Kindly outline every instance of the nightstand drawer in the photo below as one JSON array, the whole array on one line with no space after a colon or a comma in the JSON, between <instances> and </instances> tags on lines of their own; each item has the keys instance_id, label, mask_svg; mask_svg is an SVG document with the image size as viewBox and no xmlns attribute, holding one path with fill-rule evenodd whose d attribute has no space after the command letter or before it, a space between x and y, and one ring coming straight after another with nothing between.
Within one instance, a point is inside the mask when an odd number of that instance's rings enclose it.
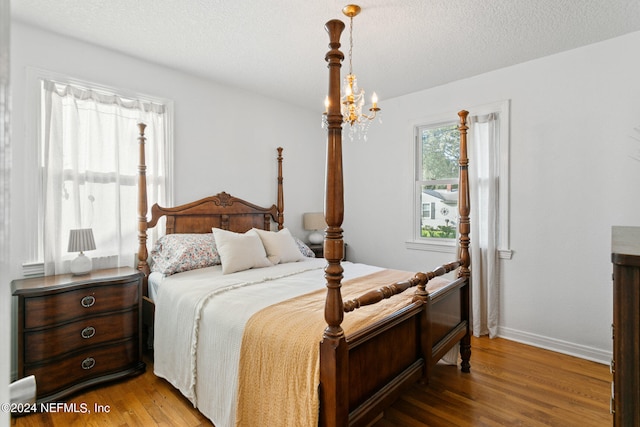
<instances>
[{"instance_id":1,"label":"nightstand drawer","mask_svg":"<svg viewBox=\"0 0 640 427\"><path fill-rule=\"evenodd\" d=\"M58 327L27 332L25 334L25 347L24 352L25 364L30 364L57 357L65 353L69 353L85 347L93 346L134 336L138 333L138 310L134 309L127 312L92 317L63 325Z\"/></svg>"},{"instance_id":2,"label":"nightstand drawer","mask_svg":"<svg viewBox=\"0 0 640 427\"><path fill-rule=\"evenodd\" d=\"M94 286L45 296L25 298L25 312L30 314L24 318L24 327L28 329L33 328L43 327L73 320L80 317L93 315L114 310L120 310L126 307L130 307L138 304L139 284L137 280L117 285L107 286Z\"/></svg>"},{"instance_id":3,"label":"nightstand drawer","mask_svg":"<svg viewBox=\"0 0 640 427\"><path fill-rule=\"evenodd\" d=\"M120 371L129 367L133 367L139 362L137 342L129 341L116 346L107 346L89 350L53 363L34 366L25 366L25 376L35 375L39 398L47 396L75 384L80 384L95 378Z\"/></svg>"}]
</instances>

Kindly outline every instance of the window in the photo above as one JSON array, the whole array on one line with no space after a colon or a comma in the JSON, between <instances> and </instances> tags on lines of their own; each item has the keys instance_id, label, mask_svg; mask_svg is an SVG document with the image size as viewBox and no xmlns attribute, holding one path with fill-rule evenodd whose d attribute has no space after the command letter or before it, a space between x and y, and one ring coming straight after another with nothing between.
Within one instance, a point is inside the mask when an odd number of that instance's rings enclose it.
<instances>
[{"instance_id":1,"label":"window","mask_svg":"<svg viewBox=\"0 0 640 427\"><path fill-rule=\"evenodd\" d=\"M416 224L417 229L414 234L421 240L429 240L434 239L453 244L456 237L458 220L457 202L458 192L459 133L456 122L417 126L416 131L416 145L417 159L415 195L415 200L422 206L420 217Z\"/></svg>"},{"instance_id":2,"label":"window","mask_svg":"<svg viewBox=\"0 0 640 427\"><path fill-rule=\"evenodd\" d=\"M413 133L415 140L415 173L413 207L412 240L407 243L407 248L448 252L455 252L457 243L458 211L457 201L458 185L459 136L457 114L451 112L422 120L413 124ZM512 256L509 242L509 101L505 101L471 108L467 122L468 130L468 143L472 228L472 245L475 232L481 233L475 238L476 243L485 241L487 233L495 235L498 257L508 259Z\"/></svg>"},{"instance_id":3,"label":"window","mask_svg":"<svg viewBox=\"0 0 640 427\"><path fill-rule=\"evenodd\" d=\"M422 216L423 220L423 224L425 219L435 219L435 203L433 202L423 202L422 207L423 205L423 212Z\"/></svg>"},{"instance_id":4,"label":"window","mask_svg":"<svg viewBox=\"0 0 640 427\"><path fill-rule=\"evenodd\" d=\"M44 274L60 274L68 271L68 261L76 255L66 253L70 229L92 228L97 249L86 254L92 259L94 269L121 266L134 266L137 238L138 122L144 122L147 126L146 132L147 188L150 203L171 204L171 136L172 102L138 95L123 94L118 91L82 82L39 76L37 80L39 99L38 169L40 173L38 217L38 235L34 242L37 265L43 262Z\"/></svg>"}]
</instances>

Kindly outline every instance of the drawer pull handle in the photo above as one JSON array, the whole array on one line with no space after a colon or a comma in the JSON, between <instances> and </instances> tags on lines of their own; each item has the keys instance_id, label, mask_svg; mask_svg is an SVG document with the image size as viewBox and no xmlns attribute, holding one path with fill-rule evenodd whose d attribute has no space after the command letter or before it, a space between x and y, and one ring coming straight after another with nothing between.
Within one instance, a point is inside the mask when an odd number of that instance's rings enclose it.
<instances>
[{"instance_id":1,"label":"drawer pull handle","mask_svg":"<svg viewBox=\"0 0 640 427\"><path fill-rule=\"evenodd\" d=\"M87 296L86 296L81 299L81 305L86 308L88 308L94 305L96 300L95 301L95 297L91 295Z\"/></svg>"},{"instance_id":2,"label":"drawer pull handle","mask_svg":"<svg viewBox=\"0 0 640 427\"><path fill-rule=\"evenodd\" d=\"M96 330L94 327L90 326L86 327L81 331L81 334L82 338L87 339L91 338L95 335L96 331Z\"/></svg>"},{"instance_id":3,"label":"drawer pull handle","mask_svg":"<svg viewBox=\"0 0 640 427\"><path fill-rule=\"evenodd\" d=\"M95 359L91 357L88 357L83 360L81 364L82 368L82 369L87 370L92 369L95 365Z\"/></svg>"}]
</instances>

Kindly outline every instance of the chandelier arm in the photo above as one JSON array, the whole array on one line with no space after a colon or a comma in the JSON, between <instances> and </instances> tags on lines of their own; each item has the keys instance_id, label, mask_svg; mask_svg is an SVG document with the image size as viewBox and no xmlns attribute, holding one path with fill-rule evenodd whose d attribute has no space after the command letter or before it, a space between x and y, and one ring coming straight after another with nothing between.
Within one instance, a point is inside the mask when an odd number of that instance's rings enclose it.
<instances>
[{"instance_id":1,"label":"chandelier arm","mask_svg":"<svg viewBox=\"0 0 640 427\"><path fill-rule=\"evenodd\" d=\"M368 120L373 120L376 116L377 112L380 111L380 108L376 108L371 108L368 110L372 112L372 114L370 115L363 114L361 117Z\"/></svg>"}]
</instances>

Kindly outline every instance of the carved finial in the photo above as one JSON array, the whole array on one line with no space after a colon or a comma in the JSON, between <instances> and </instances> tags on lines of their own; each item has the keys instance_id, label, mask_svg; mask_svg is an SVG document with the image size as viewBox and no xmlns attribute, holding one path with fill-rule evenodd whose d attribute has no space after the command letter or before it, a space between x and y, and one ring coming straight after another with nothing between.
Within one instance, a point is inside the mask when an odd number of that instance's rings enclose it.
<instances>
[{"instance_id":1,"label":"carved finial","mask_svg":"<svg viewBox=\"0 0 640 427\"><path fill-rule=\"evenodd\" d=\"M337 19L334 19L329 21L325 24L325 28L329 35L330 42L329 46L332 50L326 55L328 56L333 53L338 53L342 60L345 56L340 52L335 52L340 46L340 37L345 27L345 25L342 21Z\"/></svg>"}]
</instances>

